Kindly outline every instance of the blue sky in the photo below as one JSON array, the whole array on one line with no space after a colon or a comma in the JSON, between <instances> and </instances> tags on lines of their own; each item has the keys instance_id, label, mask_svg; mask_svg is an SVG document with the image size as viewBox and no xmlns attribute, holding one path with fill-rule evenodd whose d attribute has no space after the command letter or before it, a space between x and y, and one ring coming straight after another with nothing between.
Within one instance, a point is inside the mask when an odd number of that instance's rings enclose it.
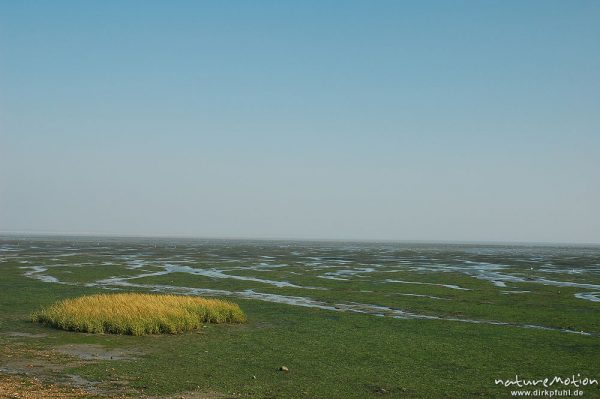
<instances>
[{"instance_id":1,"label":"blue sky","mask_svg":"<svg viewBox=\"0 0 600 399\"><path fill-rule=\"evenodd\" d=\"M87 2L0 1L0 231L52 232L222 237L579 242L600 243L600 1L478 1L466 2L338 1L290 2L111 1Z\"/></svg>"}]
</instances>

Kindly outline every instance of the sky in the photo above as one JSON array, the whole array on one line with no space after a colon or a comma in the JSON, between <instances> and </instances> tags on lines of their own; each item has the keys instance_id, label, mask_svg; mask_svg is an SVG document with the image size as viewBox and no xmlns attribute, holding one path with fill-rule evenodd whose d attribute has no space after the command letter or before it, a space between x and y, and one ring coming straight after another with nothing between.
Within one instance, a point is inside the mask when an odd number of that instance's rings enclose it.
<instances>
[{"instance_id":1,"label":"sky","mask_svg":"<svg viewBox=\"0 0 600 399\"><path fill-rule=\"evenodd\" d=\"M600 243L600 2L594 1L72 1L0 1L0 232L303 239Z\"/></svg>"}]
</instances>

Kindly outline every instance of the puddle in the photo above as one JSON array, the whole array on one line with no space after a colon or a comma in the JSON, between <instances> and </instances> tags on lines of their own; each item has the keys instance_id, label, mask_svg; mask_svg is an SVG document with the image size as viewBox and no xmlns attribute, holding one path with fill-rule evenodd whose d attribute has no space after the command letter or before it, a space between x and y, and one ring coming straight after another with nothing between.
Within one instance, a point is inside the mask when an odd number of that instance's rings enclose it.
<instances>
[{"instance_id":1,"label":"puddle","mask_svg":"<svg viewBox=\"0 0 600 399\"><path fill-rule=\"evenodd\" d=\"M361 275L363 273L372 273L376 271L376 269L371 267L358 267L353 269L343 269L331 272L327 272L322 275L317 277L328 279L337 280L349 280L350 277L360 277L358 278L366 277ZM339 260L338 263L342 263Z\"/></svg>"},{"instance_id":2,"label":"puddle","mask_svg":"<svg viewBox=\"0 0 600 399\"><path fill-rule=\"evenodd\" d=\"M31 269L23 274L24 276L39 280L44 282L55 283L62 283L58 279L52 276L44 274L40 274L48 271L47 267L37 266L24 266L23 269Z\"/></svg>"},{"instance_id":3,"label":"puddle","mask_svg":"<svg viewBox=\"0 0 600 399\"><path fill-rule=\"evenodd\" d=\"M406 293L397 293L393 295L409 296L416 297L421 297L438 300L450 300L449 298L445 298L429 295L422 294Z\"/></svg>"},{"instance_id":4,"label":"puddle","mask_svg":"<svg viewBox=\"0 0 600 399\"><path fill-rule=\"evenodd\" d=\"M575 294L575 297L586 300L594 302L600 302L600 292L588 292L584 293L579 293Z\"/></svg>"},{"instance_id":5,"label":"puddle","mask_svg":"<svg viewBox=\"0 0 600 399\"><path fill-rule=\"evenodd\" d=\"M316 289L325 289L320 287L315 287L301 286L285 281L280 281L270 280L247 276L241 276L224 273L222 270L214 268L208 269L198 269L187 266L182 266L171 264L164 264L165 274L173 273L174 272L185 273L221 279L232 279L237 280L258 282L275 286L281 288L289 287L293 288Z\"/></svg>"},{"instance_id":6,"label":"puddle","mask_svg":"<svg viewBox=\"0 0 600 399\"><path fill-rule=\"evenodd\" d=\"M469 288L459 287L461 286L449 284L430 283L424 282L408 281L400 280L386 279L385 282L392 283L412 284L423 285L441 286L442 287L458 290L470 290Z\"/></svg>"}]
</instances>

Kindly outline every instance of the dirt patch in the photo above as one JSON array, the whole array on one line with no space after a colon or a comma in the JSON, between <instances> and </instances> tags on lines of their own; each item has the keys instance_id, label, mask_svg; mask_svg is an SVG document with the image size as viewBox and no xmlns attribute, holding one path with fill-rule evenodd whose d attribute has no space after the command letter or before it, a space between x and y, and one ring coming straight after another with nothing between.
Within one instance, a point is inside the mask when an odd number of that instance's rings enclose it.
<instances>
[{"instance_id":1,"label":"dirt patch","mask_svg":"<svg viewBox=\"0 0 600 399\"><path fill-rule=\"evenodd\" d=\"M58 395L38 396L39 383L45 386L58 386L66 392L72 389L85 393L85 397L105 397L116 398L127 397L122 394L128 391L128 381L116 378L116 381L104 382L90 381L78 375L65 373L65 369L79 367L86 364L107 359L130 359L133 352L125 350L108 349L99 345L64 345L50 350L46 350L30 348L21 343L12 343L8 345L0 346L0 380L7 382L13 390L7 391L9 386L5 387L0 386L0 394L11 392L13 398L36 398L40 397L69 398L79 396L66 396ZM14 396L13 392L20 392L20 396ZM0 395L0 399L6 398ZM32 387L30 392L28 386Z\"/></svg>"},{"instance_id":2,"label":"dirt patch","mask_svg":"<svg viewBox=\"0 0 600 399\"><path fill-rule=\"evenodd\" d=\"M12 376L0 374L0 399L46 399L50 398L71 399L75 399L90 398L90 394L97 398L116 399L129 399L133 398L148 399L226 399L232 397L210 392L187 392L169 396L152 397L141 395L130 396L116 395L104 395L98 392L92 392L76 387L54 384L45 383L34 377Z\"/></svg>"},{"instance_id":3,"label":"dirt patch","mask_svg":"<svg viewBox=\"0 0 600 399\"><path fill-rule=\"evenodd\" d=\"M0 348L0 372L7 374L25 374L35 376L59 372L68 367L80 365L78 363L71 362L63 358L57 359L56 353L45 350L38 350L26 347L22 344L16 343L10 345L6 345Z\"/></svg>"},{"instance_id":4,"label":"dirt patch","mask_svg":"<svg viewBox=\"0 0 600 399\"><path fill-rule=\"evenodd\" d=\"M83 365L105 360L130 360L144 353L129 349L107 348L101 345L85 344L76 344L62 345L49 350L45 350L28 347L22 343L13 342L8 345L0 345L0 399L31 399L54 398L76 399L93 397L99 398L122 399L126 398L163 399L224 399L237 397L214 392L198 391L187 392L165 396L147 396L129 386L130 381L114 373L104 381L91 381L75 374L66 374L65 369L79 367Z\"/></svg>"},{"instance_id":5,"label":"dirt patch","mask_svg":"<svg viewBox=\"0 0 600 399\"><path fill-rule=\"evenodd\" d=\"M100 345L92 344L69 344L56 347L54 349L58 352L66 355L84 360L133 360L138 356L142 355L142 352L128 349L108 348Z\"/></svg>"},{"instance_id":6,"label":"dirt patch","mask_svg":"<svg viewBox=\"0 0 600 399\"><path fill-rule=\"evenodd\" d=\"M93 382L86 379L78 375L68 374L64 377L68 378L67 383L68 385L76 387L82 389L88 393L93 393L91 394L99 395L103 393L98 387L99 382Z\"/></svg>"},{"instance_id":7,"label":"dirt patch","mask_svg":"<svg viewBox=\"0 0 600 399\"><path fill-rule=\"evenodd\" d=\"M66 387L53 384L45 384L36 378L28 378L17 376L12 376L0 375L0 399L42 399L49 398L76 399L89 397L89 393L79 388Z\"/></svg>"}]
</instances>

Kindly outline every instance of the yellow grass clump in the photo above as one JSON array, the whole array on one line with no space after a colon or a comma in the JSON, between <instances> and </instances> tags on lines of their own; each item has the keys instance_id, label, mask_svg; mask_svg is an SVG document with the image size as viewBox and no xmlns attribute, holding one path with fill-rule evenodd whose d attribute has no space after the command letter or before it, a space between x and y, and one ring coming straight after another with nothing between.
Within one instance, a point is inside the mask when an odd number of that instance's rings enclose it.
<instances>
[{"instance_id":1,"label":"yellow grass clump","mask_svg":"<svg viewBox=\"0 0 600 399\"><path fill-rule=\"evenodd\" d=\"M81 332L123 334L139 336L141 335L166 333L174 334L197 329L204 323L242 323L246 321L246 317L238 305L224 300L186 296L136 293L122 293L118 294L101 294L63 300L32 314L33 321L43 323L61 329Z\"/></svg>"}]
</instances>

